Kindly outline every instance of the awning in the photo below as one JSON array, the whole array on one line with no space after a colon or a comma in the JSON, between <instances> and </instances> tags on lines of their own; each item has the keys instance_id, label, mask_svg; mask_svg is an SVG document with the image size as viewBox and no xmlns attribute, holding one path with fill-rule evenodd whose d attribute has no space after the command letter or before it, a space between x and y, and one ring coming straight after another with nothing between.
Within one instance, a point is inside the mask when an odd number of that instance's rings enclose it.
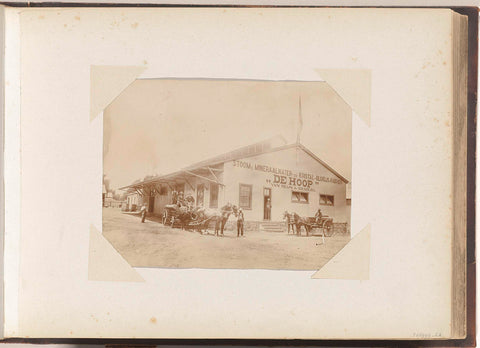
<instances>
[{"instance_id":1,"label":"awning","mask_svg":"<svg viewBox=\"0 0 480 348\"><path fill-rule=\"evenodd\" d=\"M160 191L160 185L168 185L173 191L174 185L182 183L187 183L193 191L195 189L188 179L199 178L203 180L223 186L225 185L218 179L218 173L223 172L223 169L205 166L192 170L182 170L169 174L148 179L120 188L120 190L124 190L133 189L137 193L141 195L150 195Z\"/></svg>"}]
</instances>

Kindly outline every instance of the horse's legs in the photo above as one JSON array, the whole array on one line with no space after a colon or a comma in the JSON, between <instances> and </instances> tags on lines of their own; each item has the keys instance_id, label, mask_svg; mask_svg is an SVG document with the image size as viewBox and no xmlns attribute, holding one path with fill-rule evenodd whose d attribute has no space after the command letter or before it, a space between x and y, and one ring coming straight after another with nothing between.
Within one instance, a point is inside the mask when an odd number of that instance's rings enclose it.
<instances>
[{"instance_id":1,"label":"horse's legs","mask_svg":"<svg viewBox=\"0 0 480 348\"><path fill-rule=\"evenodd\" d=\"M226 221L227 220L223 218L221 221L221 234L223 237L224 233L224 229Z\"/></svg>"}]
</instances>

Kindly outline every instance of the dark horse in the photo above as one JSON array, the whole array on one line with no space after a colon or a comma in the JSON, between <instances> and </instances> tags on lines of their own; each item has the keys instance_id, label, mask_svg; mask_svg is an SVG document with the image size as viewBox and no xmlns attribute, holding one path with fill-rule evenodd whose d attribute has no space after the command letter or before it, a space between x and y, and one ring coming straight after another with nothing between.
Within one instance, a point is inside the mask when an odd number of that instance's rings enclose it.
<instances>
[{"instance_id":1,"label":"dark horse","mask_svg":"<svg viewBox=\"0 0 480 348\"><path fill-rule=\"evenodd\" d=\"M296 213L294 212L290 215L293 215L293 224L295 227L296 231L296 235L299 236L301 235L301 231L302 225L305 229L307 237L308 236L311 230L311 225L308 220L309 219L300 216Z\"/></svg>"}]
</instances>

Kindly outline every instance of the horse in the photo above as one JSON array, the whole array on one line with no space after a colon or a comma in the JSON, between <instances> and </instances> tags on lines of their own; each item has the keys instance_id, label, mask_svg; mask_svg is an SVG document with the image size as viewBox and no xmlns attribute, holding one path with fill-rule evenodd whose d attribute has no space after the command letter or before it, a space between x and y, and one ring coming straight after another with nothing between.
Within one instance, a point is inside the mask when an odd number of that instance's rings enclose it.
<instances>
[{"instance_id":1,"label":"horse","mask_svg":"<svg viewBox=\"0 0 480 348\"><path fill-rule=\"evenodd\" d=\"M307 237L310 233L311 232L313 227L311 222L310 222L308 218L302 217L297 214L295 212L290 215L293 215L293 223L295 226L296 230L296 234L297 236L301 236L301 230L302 226L305 227ZM321 229L322 233L322 244L325 244L325 233L323 229ZM293 226L292 228L292 233L293 231Z\"/></svg>"},{"instance_id":2,"label":"horse","mask_svg":"<svg viewBox=\"0 0 480 348\"><path fill-rule=\"evenodd\" d=\"M215 236L223 236L226 223L229 217L233 213L236 217L238 210L237 206L228 203L220 209L215 209L199 207L193 212L196 216L196 220L204 221L203 226L199 226L201 233L202 227L206 230L208 229L208 225L212 222L215 222Z\"/></svg>"},{"instance_id":3,"label":"horse","mask_svg":"<svg viewBox=\"0 0 480 348\"><path fill-rule=\"evenodd\" d=\"M291 229L293 234L294 232L295 234L295 226L293 213L289 213L286 209L283 214L283 218L286 222L287 226L287 234L291 233L290 232Z\"/></svg>"},{"instance_id":4,"label":"horse","mask_svg":"<svg viewBox=\"0 0 480 348\"><path fill-rule=\"evenodd\" d=\"M296 235L299 236L301 235L301 230L302 226L305 227L306 233L307 237L308 236L311 229L311 226L307 218L302 217L296 213L294 212L292 213L293 217L293 224L295 225L296 231Z\"/></svg>"}]
</instances>

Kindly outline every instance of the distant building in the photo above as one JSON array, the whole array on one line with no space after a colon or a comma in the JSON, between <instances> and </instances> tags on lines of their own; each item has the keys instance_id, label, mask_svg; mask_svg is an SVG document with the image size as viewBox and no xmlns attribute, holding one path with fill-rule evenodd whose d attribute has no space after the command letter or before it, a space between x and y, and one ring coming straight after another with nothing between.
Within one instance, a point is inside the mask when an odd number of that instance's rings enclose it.
<instances>
[{"instance_id":1,"label":"distant building","mask_svg":"<svg viewBox=\"0 0 480 348\"><path fill-rule=\"evenodd\" d=\"M134 211L138 210L142 206L144 202L144 195L133 189L130 189L127 193L126 206L128 211Z\"/></svg>"},{"instance_id":2,"label":"distant building","mask_svg":"<svg viewBox=\"0 0 480 348\"><path fill-rule=\"evenodd\" d=\"M102 191L102 206L105 206L105 200L107 191L105 185L106 184L103 184Z\"/></svg>"},{"instance_id":3,"label":"distant building","mask_svg":"<svg viewBox=\"0 0 480 348\"><path fill-rule=\"evenodd\" d=\"M118 200L117 200L113 198L113 193L111 192L107 192L105 197L103 206L106 207L108 207L121 208L123 203L125 202Z\"/></svg>"}]
</instances>

